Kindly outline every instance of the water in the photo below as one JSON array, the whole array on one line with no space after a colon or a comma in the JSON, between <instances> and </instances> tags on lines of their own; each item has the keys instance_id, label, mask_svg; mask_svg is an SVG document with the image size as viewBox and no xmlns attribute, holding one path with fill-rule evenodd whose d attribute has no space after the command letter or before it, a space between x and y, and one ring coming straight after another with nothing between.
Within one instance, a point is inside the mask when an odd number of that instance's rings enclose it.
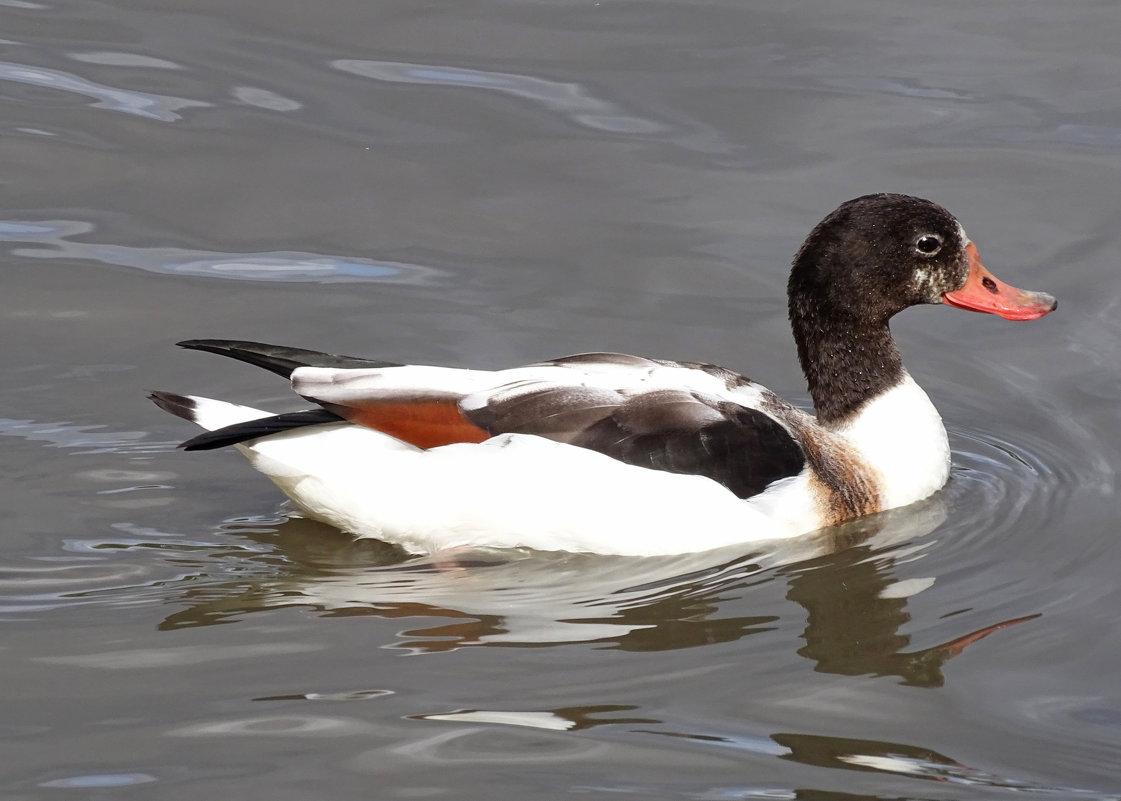
<instances>
[{"instance_id":1,"label":"water","mask_svg":"<svg viewBox=\"0 0 1121 801\"><path fill-rule=\"evenodd\" d=\"M1121 797L1121 702L1117 522L1119 289L1116 268L1121 97L1117 10L1102 2L929 3L497 2L483 4L0 1L0 248L5 537L1 540L0 785L5 797L288 798L996 799ZM245 366L171 347L183 337L241 337L407 361L491 368L596 348L723 363L805 403L781 300L789 259L810 227L841 201L874 190L932 197L958 215L996 276L1060 297L1058 313L1023 326L940 308L911 309L894 323L909 367L943 412L956 458L951 484L928 502L769 551L748 547L667 560L480 551L461 563L416 558L287 516L275 490L233 453L182 454L173 446L192 432L142 399L147 388L195 392L278 409L296 408L283 382Z\"/></svg>"}]
</instances>

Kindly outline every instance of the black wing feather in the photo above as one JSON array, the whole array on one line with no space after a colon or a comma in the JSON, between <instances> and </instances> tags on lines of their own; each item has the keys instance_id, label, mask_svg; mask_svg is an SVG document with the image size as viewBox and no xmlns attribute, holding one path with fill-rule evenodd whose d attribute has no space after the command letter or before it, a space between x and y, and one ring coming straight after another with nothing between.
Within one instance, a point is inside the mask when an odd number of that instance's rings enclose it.
<instances>
[{"instance_id":1,"label":"black wing feather","mask_svg":"<svg viewBox=\"0 0 1121 801\"><path fill-rule=\"evenodd\" d=\"M344 422L341 417L325 409L315 409L276 415L243 422L206 432L184 442L179 447L189 451L217 449L285 431L308 426Z\"/></svg>"}]
</instances>

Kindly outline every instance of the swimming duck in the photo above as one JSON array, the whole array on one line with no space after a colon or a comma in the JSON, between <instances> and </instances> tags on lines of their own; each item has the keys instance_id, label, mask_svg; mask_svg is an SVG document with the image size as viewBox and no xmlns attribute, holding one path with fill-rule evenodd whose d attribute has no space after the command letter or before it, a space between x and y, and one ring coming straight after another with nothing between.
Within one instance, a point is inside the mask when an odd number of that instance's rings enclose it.
<instances>
[{"instance_id":1,"label":"swimming duck","mask_svg":"<svg viewBox=\"0 0 1121 801\"><path fill-rule=\"evenodd\" d=\"M237 340L191 339L178 345L256 364L288 378L297 394L317 405L310 410L279 415L218 400L155 391L150 397L162 408L208 430L181 446L196 451L234 445L308 516L356 535L392 541L411 553L429 553L459 546L519 547L632 555L677 554L760 540L797 536L863 515L911 504L936 492L948 479L951 453L940 415L906 370L889 329L889 318L913 304L942 304L1018 320L1037 320L1057 307L1052 295L1008 287L983 268L977 249L953 215L933 202L901 194L874 194L847 201L816 225L796 255L788 283L788 310L799 359L817 414L804 412L744 375L708 363L667 361L613 353L588 353L497 371L406 365Z\"/></svg>"}]
</instances>

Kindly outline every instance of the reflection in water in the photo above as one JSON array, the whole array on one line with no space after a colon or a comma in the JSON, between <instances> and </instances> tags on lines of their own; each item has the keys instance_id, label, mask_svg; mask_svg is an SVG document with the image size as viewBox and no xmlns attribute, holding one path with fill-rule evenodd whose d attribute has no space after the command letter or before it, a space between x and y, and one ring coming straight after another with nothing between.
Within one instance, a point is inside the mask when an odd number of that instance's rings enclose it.
<instances>
[{"instance_id":1,"label":"reflection in water","mask_svg":"<svg viewBox=\"0 0 1121 801\"><path fill-rule=\"evenodd\" d=\"M770 737L645 730L649 734L685 740L695 745L737 750L744 753L773 755L782 759L816 767L848 771L896 775L962 786L1011 789L1054 798L1091 798L1100 801L1117 801L1120 797L1077 788L1049 786L996 774L973 767L928 748L903 743L794 733L773 733ZM745 796L739 793L714 797L753 797L830 800L845 799L869 799L873 801L891 801L880 795L851 795L830 790L775 788L772 794ZM915 801L923 797L908 793L906 798Z\"/></svg>"},{"instance_id":2,"label":"reflection in water","mask_svg":"<svg viewBox=\"0 0 1121 801\"><path fill-rule=\"evenodd\" d=\"M315 652L324 647L309 643L254 643L247 645L226 645L202 649L189 646L141 649L129 648L74 655L39 657L38 662L78 666L106 670L138 670L151 669L162 670L189 665L196 665L219 661L238 660L260 660L287 654Z\"/></svg>"},{"instance_id":3,"label":"reflection in water","mask_svg":"<svg viewBox=\"0 0 1121 801\"><path fill-rule=\"evenodd\" d=\"M993 138L1001 141L1021 143L1069 143L1084 146L1094 146L1116 148L1121 142L1121 127L1113 126L1078 124L1062 122L1049 123L1034 130L1026 130L1022 127L1012 128L995 128L988 134Z\"/></svg>"},{"instance_id":4,"label":"reflection in water","mask_svg":"<svg viewBox=\"0 0 1121 801\"><path fill-rule=\"evenodd\" d=\"M67 57L76 61L108 66L134 67L136 68L178 70L185 69L182 65L168 60L147 55L122 51L88 51L67 53Z\"/></svg>"},{"instance_id":5,"label":"reflection in water","mask_svg":"<svg viewBox=\"0 0 1121 801\"><path fill-rule=\"evenodd\" d=\"M1002 628L1039 617L1035 615L1000 622L940 644L914 652L903 652L912 639L898 630L912 619L906 609L908 594L897 589L903 582L893 582L888 570L892 562L891 556L879 555L865 544L801 564L778 570L789 578L788 598L807 610L807 621L803 636L806 643L797 653L814 661L819 672L846 675L897 675L907 684L926 687L942 686L944 679L941 669L944 662L960 653L966 646ZM903 590L930 585L913 582L902 586Z\"/></svg>"},{"instance_id":6,"label":"reflection in water","mask_svg":"<svg viewBox=\"0 0 1121 801\"><path fill-rule=\"evenodd\" d=\"M231 94L237 100L248 105L273 111L284 112L291 112L303 108L303 103L264 88L247 86L236 86L231 89Z\"/></svg>"},{"instance_id":7,"label":"reflection in water","mask_svg":"<svg viewBox=\"0 0 1121 801\"><path fill-rule=\"evenodd\" d=\"M638 708L632 705L611 704L580 707L567 707L541 711L484 710L467 709L444 713L411 716L415 719L473 723L485 723L561 731L577 731L605 725L618 725L657 724L662 721L656 719L630 716L592 717L622 712L628 712Z\"/></svg>"},{"instance_id":8,"label":"reflection in water","mask_svg":"<svg viewBox=\"0 0 1121 801\"><path fill-rule=\"evenodd\" d=\"M780 545L769 551L745 557L720 552L647 559L608 558L585 554L477 550L451 555L409 559L391 546L369 540L352 541L326 526L294 518L272 530L244 532L255 540L274 542L297 568L234 587L199 586L188 589L191 606L164 621L167 628L208 624L263 609L285 606L313 606L328 616L368 614L388 618L423 618L426 625L406 631L398 647L417 652L443 651L471 645L542 645L595 641L630 650L663 650L731 640L762 630L774 618L720 617L723 595L759 580L769 564L796 558L808 548L816 555L830 540Z\"/></svg>"},{"instance_id":9,"label":"reflection in water","mask_svg":"<svg viewBox=\"0 0 1121 801\"><path fill-rule=\"evenodd\" d=\"M164 122L173 122L181 119L180 110L194 107L198 108L212 106L207 102L105 86L63 71L9 62L0 62L0 81L7 81L78 94L95 99L93 107L131 114Z\"/></svg>"},{"instance_id":10,"label":"reflection in water","mask_svg":"<svg viewBox=\"0 0 1121 801\"><path fill-rule=\"evenodd\" d=\"M935 88L920 86L910 82L881 77L825 77L820 80L826 86L848 90L890 95L894 94L906 97L928 100L969 101L976 102L976 98L966 93L941 87Z\"/></svg>"},{"instance_id":11,"label":"reflection in water","mask_svg":"<svg viewBox=\"0 0 1121 801\"><path fill-rule=\"evenodd\" d=\"M90 222L65 220L0 220L0 242L26 243L44 246L32 248L12 248L12 254L24 258L46 258L96 262L142 269L149 272L254 281L338 283L371 281L418 284L429 282L441 274L436 269L412 264L287 251L234 254L172 248L150 248L72 241L73 237L90 233L96 228Z\"/></svg>"},{"instance_id":12,"label":"reflection in water","mask_svg":"<svg viewBox=\"0 0 1121 801\"><path fill-rule=\"evenodd\" d=\"M968 786L1008 788L1063 797L1068 794L1079 796L1092 795L1089 791L1072 788L1043 786L1026 781L997 775L965 765L952 758L926 748L899 743L801 734L777 733L772 735L773 741L790 750L780 758L814 766L847 770L899 774L917 778Z\"/></svg>"},{"instance_id":13,"label":"reflection in water","mask_svg":"<svg viewBox=\"0 0 1121 801\"><path fill-rule=\"evenodd\" d=\"M822 672L850 675L893 675L914 686L941 686L943 663L995 630L1029 618L998 622L920 651L904 652L911 639L899 631L910 619L906 601L934 580L896 580L891 572L899 555L915 556L923 547L910 542L938 526L945 518L944 498L937 496L924 504L856 521L819 536L784 543L746 555L721 551L678 557L631 559L578 554L478 550L451 555L410 559L391 546L369 540L353 541L320 524L293 518L277 526L228 527L278 551L266 556L272 566L283 556L283 569L257 567L253 579L240 569L236 581L223 583L191 581L181 596L188 606L164 619L161 628L174 629L233 621L259 610L308 605L326 616L370 615L390 619L418 618L421 624L402 632L402 640L390 646L416 653L432 653L479 645L518 646L589 642L627 651L661 651L712 645L778 629L779 616L749 614L751 587L780 579L788 584L786 597L805 611L804 645L796 651ZM263 555L251 553L246 559L257 562Z\"/></svg>"},{"instance_id":14,"label":"reflection in water","mask_svg":"<svg viewBox=\"0 0 1121 801\"><path fill-rule=\"evenodd\" d=\"M530 100L551 111L557 112L584 126L598 130L633 135L659 133L665 128L661 124L625 113L614 104L591 96L580 84L560 82L518 74L484 71L451 66L382 61L342 59L331 62L332 66L342 71L385 82L434 85L491 91Z\"/></svg>"},{"instance_id":15,"label":"reflection in water","mask_svg":"<svg viewBox=\"0 0 1121 801\"><path fill-rule=\"evenodd\" d=\"M273 696L267 696L251 699L255 701L283 701L298 700L321 701L340 701L344 702L370 700L393 695L395 691L382 689L371 689L369 690L361 690L334 692L311 692Z\"/></svg>"},{"instance_id":16,"label":"reflection in water","mask_svg":"<svg viewBox=\"0 0 1121 801\"><path fill-rule=\"evenodd\" d=\"M130 786L149 783L158 781L157 777L150 774L140 773L108 773L106 774L84 774L40 782L37 786L47 788L84 789L92 790Z\"/></svg>"},{"instance_id":17,"label":"reflection in water","mask_svg":"<svg viewBox=\"0 0 1121 801\"><path fill-rule=\"evenodd\" d=\"M105 425L78 425L66 422L50 422L9 418L0 418L0 436L11 436L27 440L47 443L54 447L71 449L76 455L132 452L139 453L168 451L176 447L174 442L153 442L147 439L148 431L107 431Z\"/></svg>"}]
</instances>

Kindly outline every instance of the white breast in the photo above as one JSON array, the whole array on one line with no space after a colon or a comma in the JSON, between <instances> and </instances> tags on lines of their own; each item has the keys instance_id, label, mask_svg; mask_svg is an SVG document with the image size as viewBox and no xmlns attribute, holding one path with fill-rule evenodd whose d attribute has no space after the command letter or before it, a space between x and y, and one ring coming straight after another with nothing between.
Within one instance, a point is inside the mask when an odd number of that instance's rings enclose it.
<instances>
[{"instance_id":1,"label":"white breast","mask_svg":"<svg viewBox=\"0 0 1121 801\"><path fill-rule=\"evenodd\" d=\"M833 431L855 449L864 463L878 474L883 510L906 505L931 495L945 484L950 471L950 449L941 417L926 394L906 372L902 382L868 403L852 421Z\"/></svg>"}]
</instances>

